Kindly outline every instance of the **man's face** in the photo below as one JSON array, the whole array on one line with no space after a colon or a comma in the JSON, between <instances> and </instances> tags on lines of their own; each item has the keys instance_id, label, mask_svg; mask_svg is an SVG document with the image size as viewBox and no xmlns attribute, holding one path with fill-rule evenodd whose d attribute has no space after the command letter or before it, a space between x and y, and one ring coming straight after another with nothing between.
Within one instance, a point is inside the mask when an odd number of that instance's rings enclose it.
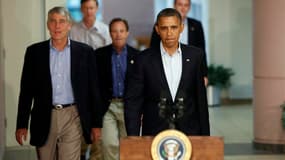
<instances>
[{"instance_id":1,"label":"man's face","mask_svg":"<svg viewBox=\"0 0 285 160\"><path fill-rule=\"evenodd\" d=\"M126 26L125 25L122 21L118 21L113 23L110 29L110 35L112 39L112 43L115 47L120 48L125 46L129 33L127 30Z\"/></svg>"},{"instance_id":2,"label":"man's face","mask_svg":"<svg viewBox=\"0 0 285 160\"><path fill-rule=\"evenodd\" d=\"M96 13L98 9L98 7L95 1L91 0L84 2L81 6L81 11L83 15L83 19L86 20L94 20L96 16Z\"/></svg>"},{"instance_id":3,"label":"man's face","mask_svg":"<svg viewBox=\"0 0 285 160\"><path fill-rule=\"evenodd\" d=\"M71 24L67 19L67 17L60 14L54 13L50 15L49 14L48 19L47 25L51 38L51 39L56 40L63 40L68 37L68 33L71 28Z\"/></svg>"},{"instance_id":4,"label":"man's face","mask_svg":"<svg viewBox=\"0 0 285 160\"><path fill-rule=\"evenodd\" d=\"M188 13L190 9L190 0L176 0L176 4L175 2L174 7L181 15L183 20L185 18L186 18Z\"/></svg>"},{"instance_id":5,"label":"man's face","mask_svg":"<svg viewBox=\"0 0 285 160\"><path fill-rule=\"evenodd\" d=\"M178 47L178 43L180 34L183 30L183 25L180 21L176 16L171 16L167 17L160 17L156 26L155 27L158 34L159 34L164 47L171 48L175 47L174 48Z\"/></svg>"}]
</instances>

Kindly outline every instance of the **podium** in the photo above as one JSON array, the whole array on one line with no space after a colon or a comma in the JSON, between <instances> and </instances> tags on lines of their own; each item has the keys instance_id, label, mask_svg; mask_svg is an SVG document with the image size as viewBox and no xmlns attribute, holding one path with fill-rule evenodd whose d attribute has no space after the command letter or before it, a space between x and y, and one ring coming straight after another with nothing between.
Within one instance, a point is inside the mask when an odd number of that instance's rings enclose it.
<instances>
[{"instance_id":1,"label":"podium","mask_svg":"<svg viewBox=\"0 0 285 160\"><path fill-rule=\"evenodd\" d=\"M190 140L192 145L192 149L191 160L223 160L224 158L224 143L222 138L221 137L209 136L190 136L188 137ZM143 137L135 136L128 136L130 137L121 138L120 141L120 160L152 160L151 151L151 145L154 138L155 137L149 136L141 136Z\"/></svg>"}]
</instances>

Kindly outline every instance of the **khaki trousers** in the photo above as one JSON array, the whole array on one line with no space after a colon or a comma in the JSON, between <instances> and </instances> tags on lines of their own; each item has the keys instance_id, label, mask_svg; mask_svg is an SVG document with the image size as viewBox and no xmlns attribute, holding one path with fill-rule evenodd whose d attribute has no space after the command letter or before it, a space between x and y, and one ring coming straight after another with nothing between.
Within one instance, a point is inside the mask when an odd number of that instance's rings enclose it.
<instances>
[{"instance_id":1,"label":"khaki trousers","mask_svg":"<svg viewBox=\"0 0 285 160\"><path fill-rule=\"evenodd\" d=\"M119 141L121 137L126 137L127 135L124 120L124 106L123 102L113 101L112 101L110 105L108 110L104 116L103 120L102 137L102 147L104 160L119 160Z\"/></svg>"},{"instance_id":2,"label":"khaki trousers","mask_svg":"<svg viewBox=\"0 0 285 160\"><path fill-rule=\"evenodd\" d=\"M82 130L80 122L80 118L76 106L72 106L58 110L52 108L51 121L51 126L49 135L47 141L45 145L41 147L37 147L38 160L80 160L80 146L81 142Z\"/></svg>"}]
</instances>

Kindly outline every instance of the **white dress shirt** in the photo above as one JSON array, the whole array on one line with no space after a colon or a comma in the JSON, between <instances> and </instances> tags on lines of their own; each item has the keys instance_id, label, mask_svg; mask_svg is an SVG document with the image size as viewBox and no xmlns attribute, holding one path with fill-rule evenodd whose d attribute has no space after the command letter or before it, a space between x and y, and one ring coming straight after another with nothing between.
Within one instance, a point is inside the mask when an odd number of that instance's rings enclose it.
<instances>
[{"instance_id":1,"label":"white dress shirt","mask_svg":"<svg viewBox=\"0 0 285 160\"><path fill-rule=\"evenodd\" d=\"M182 54L181 49L179 44L179 46L175 53L170 56L165 50L163 47L162 43L160 43L160 48L162 59L163 66L166 77L171 94L173 100L174 102L175 98L177 92L181 77L182 69Z\"/></svg>"},{"instance_id":2,"label":"white dress shirt","mask_svg":"<svg viewBox=\"0 0 285 160\"><path fill-rule=\"evenodd\" d=\"M186 18L183 23L184 23L184 28L180 35L180 40L179 41L184 44L188 45L188 22L187 18Z\"/></svg>"}]
</instances>

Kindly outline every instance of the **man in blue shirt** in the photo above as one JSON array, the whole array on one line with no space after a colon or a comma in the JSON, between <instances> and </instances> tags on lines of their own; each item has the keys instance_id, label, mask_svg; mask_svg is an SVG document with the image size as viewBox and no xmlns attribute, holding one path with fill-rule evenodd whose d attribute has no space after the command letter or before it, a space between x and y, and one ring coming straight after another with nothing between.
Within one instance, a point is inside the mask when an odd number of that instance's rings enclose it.
<instances>
[{"instance_id":1,"label":"man in blue shirt","mask_svg":"<svg viewBox=\"0 0 285 160\"><path fill-rule=\"evenodd\" d=\"M48 13L47 27L49 30L51 38L49 40L34 44L28 47L26 51L21 81L16 130L16 140L21 146L27 137L30 116L30 134L31 135L30 144L36 147L39 160L80 160L80 147L82 134L87 144L88 143L99 140L102 124L102 119L99 108L94 108L100 106L96 73L97 73L95 63L93 49L85 44L73 41L68 38L68 33L71 27L71 18L67 10L62 7L54 7Z\"/></svg>"},{"instance_id":2,"label":"man in blue shirt","mask_svg":"<svg viewBox=\"0 0 285 160\"><path fill-rule=\"evenodd\" d=\"M102 95L103 111L103 125L102 132L103 156L105 160L119 160L119 138L126 136L126 132L124 120L124 99L125 89L128 84L129 77L133 74L134 68L138 51L126 44L127 39L129 34L129 27L127 21L123 19L119 18L114 18L109 25L110 34L112 39L112 44L105 47L100 48L95 51L96 55L96 61L98 69L98 74L100 86L100 91Z\"/></svg>"}]
</instances>

